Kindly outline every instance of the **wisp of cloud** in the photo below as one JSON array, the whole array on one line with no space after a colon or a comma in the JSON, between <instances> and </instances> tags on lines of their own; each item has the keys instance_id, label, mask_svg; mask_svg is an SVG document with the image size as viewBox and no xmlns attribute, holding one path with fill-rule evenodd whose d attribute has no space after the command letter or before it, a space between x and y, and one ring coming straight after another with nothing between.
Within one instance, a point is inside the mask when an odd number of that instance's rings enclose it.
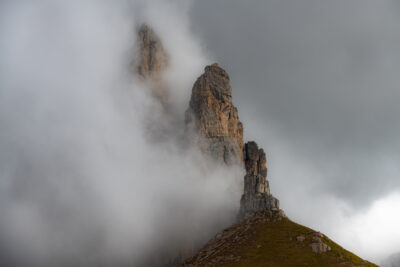
<instances>
[{"instance_id":1,"label":"wisp of cloud","mask_svg":"<svg viewBox=\"0 0 400 267\"><path fill-rule=\"evenodd\" d=\"M172 2L40 1L5 1L0 6L0 188L0 257L7 266L107 266L157 266L171 263L206 241L218 230L230 224L235 217L239 204L242 172L239 168L215 166L202 156L195 147L178 142L183 138L183 117L195 79L209 60L188 29L187 6L180 8ZM131 62L134 58L137 26L144 22L150 24L158 33L171 57L171 64L166 76L174 112L165 118L161 105L151 95L148 88L135 77ZM149 137L149 113L153 124L169 122L171 115L175 123L169 135L157 141Z\"/></svg>"}]
</instances>

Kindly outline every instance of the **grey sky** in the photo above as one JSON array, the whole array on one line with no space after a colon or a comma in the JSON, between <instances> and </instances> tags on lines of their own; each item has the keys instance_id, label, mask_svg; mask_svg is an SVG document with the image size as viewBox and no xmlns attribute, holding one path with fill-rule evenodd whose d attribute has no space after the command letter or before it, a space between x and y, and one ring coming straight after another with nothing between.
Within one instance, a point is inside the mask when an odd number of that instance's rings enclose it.
<instances>
[{"instance_id":1,"label":"grey sky","mask_svg":"<svg viewBox=\"0 0 400 267\"><path fill-rule=\"evenodd\" d=\"M194 0L192 6L181 0L134 0L124 1L0 1L0 162L0 237L0 253L32 263L72 260L87 266L87 260L94 262L115 258L140 262L161 254L153 251L173 252L194 242L203 243L220 229L231 223L238 209L244 170L214 166L193 148L183 152L175 134L164 142L149 141L145 121L163 126L169 122L158 102L148 94L149 88L127 73L135 45L135 27L144 21L154 27L171 57L171 65L165 77L173 103L183 120L194 81L209 61L217 61L230 73L234 94L234 100L245 128L245 139L257 141L267 152L271 190L291 219L325 233L346 248L367 259L376 261L400 248L400 215L397 211L400 203L399 155L400 143L397 136L400 126L397 103L400 96L398 73L400 65L400 6L397 2L360 0L312 1ZM27 252L25 258L19 257L21 250ZM174 238L176 246L169 245Z\"/></svg>"},{"instance_id":2,"label":"grey sky","mask_svg":"<svg viewBox=\"0 0 400 267\"><path fill-rule=\"evenodd\" d=\"M278 162L280 150L275 143L285 143L288 154L296 155L315 172L318 182L312 183L318 189L343 199L355 207L366 207L375 199L400 188L399 167L399 140L400 120L399 115L400 84L398 79L400 66L400 30L399 3L392 1L254 1L220 1L203 0L195 2L191 15L193 29L202 39L206 48L212 55L230 74L234 92L234 99L245 127L245 134L248 139L255 139L269 151L271 182L279 187L280 180L289 180L295 183L303 183L294 177L283 177L283 172L276 168L283 163ZM298 171L292 170L291 174L296 175Z\"/></svg>"}]
</instances>

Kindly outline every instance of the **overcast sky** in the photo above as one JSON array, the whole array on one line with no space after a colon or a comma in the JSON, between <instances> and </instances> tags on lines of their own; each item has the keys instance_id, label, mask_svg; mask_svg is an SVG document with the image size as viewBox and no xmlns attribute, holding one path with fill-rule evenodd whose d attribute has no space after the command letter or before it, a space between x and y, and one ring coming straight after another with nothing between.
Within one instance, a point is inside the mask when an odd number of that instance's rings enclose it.
<instances>
[{"instance_id":1,"label":"overcast sky","mask_svg":"<svg viewBox=\"0 0 400 267\"><path fill-rule=\"evenodd\" d=\"M400 67L400 3L392 1L360 0L291 0L262 1L212 0L45 1L0 1L0 215L0 255L42 266L52 262L77 262L83 266L114 259L138 262L161 259L164 253L174 253L196 242L202 244L218 231L231 223L238 212L244 170L213 165L193 148L182 151L179 135L185 131L169 122L177 120L182 127L193 83L207 64L217 62L230 73L234 102L244 125L246 141L255 140L267 153L271 192L281 201L281 207L291 219L325 233L339 244L364 258L377 262L400 248L399 116L400 84L397 79ZM143 22L149 24L159 36L171 59L165 80L175 112L171 119L150 94L148 86L134 78L129 68L134 60L136 28ZM163 140L152 139L151 129L165 129L171 130Z\"/></svg>"},{"instance_id":2,"label":"overcast sky","mask_svg":"<svg viewBox=\"0 0 400 267\"><path fill-rule=\"evenodd\" d=\"M245 139L254 139L265 148L268 155L271 190L281 200L283 208L296 219L322 227L335 217L332 206L344 205L343 218L349 218L356 212L368 214L377 201L397 193L400 189L399 165L400 95L400 3L393 1L326 1L314 0L292 1L242 1L236 0L228 1L196 0L191 12L192 28L202 41L205 48L230 74L234 93L233 97L245 129ZM396 203L394 212L400 211L400 203ZM321 210L323 214L318 214L308 210ZM332 213L324 219L320 218L325 213ZM315 214L308 220L304 214ZM313 196L304 198L304 194ZM328 199L329 205L323 199Z\"/></svg>"}]
</instances>

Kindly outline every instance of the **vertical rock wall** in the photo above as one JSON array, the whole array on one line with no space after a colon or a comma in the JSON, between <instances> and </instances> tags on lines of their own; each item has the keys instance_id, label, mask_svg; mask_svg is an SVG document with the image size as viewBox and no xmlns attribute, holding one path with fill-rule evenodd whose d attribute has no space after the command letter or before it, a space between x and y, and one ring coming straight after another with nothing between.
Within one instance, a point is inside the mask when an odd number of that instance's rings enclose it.
<instances>
[{"instance_id":1,"label":"vertical rock wall","mask_svg":"<svg viewBox=\"0 0 400 267\"><path fill-rule=\"evenodd\" d=\"M198 138L198 143L202 151L212 156L212 158L220 162L228 164L242 164L243 160L243 126L239 119L237 109L232 103L232 90L229 77L225 70L215 64L205 67L205 72L198 78L193 87L188 110L186 112L186 125L192 129Z\"/></svg>"},{"instance_id":2,"label":"vertical rock wall","mask_svg":"<svg viewBox=\"0 0 400 267\"><path fill-rule=\"evenodd\" d=\"M192 129L198 138L197 142L201 150L217 161L228 165L236 163L245 166L246 172L244 179L244 191L240 203L239 219L260 211L266 211L279 210L279 201L270 194L269 184L267 178L266 156L262 148L260 150L255 142L248 142L244 147L243 142L243 126L238 117L238 110L232 103L232 90L229 77L225 70L218 66L218 64L213 64L206 67L204 73L198 78L193 87L189 107L186 113L186 125Z\"/></svg>"},{"instance_id":3,"label":"vertical rock wall","mask_svg":"<svg viewBox=\"0 0 400 267\"><path fill-rule=\"evenodd\" d=\"M153 96L159 99L162 103L166 103L168 96L168 89L163 82L163 74L168 66L168 59L169 57L163 46L161 41L152 28L144 24L139 28L138 35L138 41L139 47L137 58L136 71L139 76L141 80L149 84L152 91Z\"/></svg>"},{"instance_id":4,"label":"vertical rock wall","mask_svg":"<svg viewBox=\"0 0 400 267\"><path fill-rule=\"evenodd\" d=\"M240 205L239 217L242 218L260 211L268 211L279 210L279 200L272 196L270 192L269 184L267 177L266 156L263 149L259 149L255 142L251 141L251 142L246 143L244 151L244 159L246 171L246 174L244 178L244 192L241 198Z\"/></svg>"},{"instance_id":5,"label":"vertical rock wall","mask_svg":"<svg viewBox=\"0 0 400 267\"><path fill-rule=\"evenodd\" d=\"M267 178L266 156L263 149L259 149L255 142L248 142L244 147L243 136L243 126L239 119L237 108L232 104L232 91L229 74L216 63L205 67L205 71L196 81L193 87L188 109L185 115L185 122L189 135L195 136L196 143L204 153L210 155L213 160L228 165L237 164L245 167L246 173L244 180L244 192L241 198L239 217L244 217L260 211L271 210L279 210L279 201L271 195ZM162 75L168 64L168 56L160 40L151 28L143 24L138 31L139 53L137 68L138 74L144 82L150 83L153 95L165 104L168 96L168 90L162 82Z\"/></svg>"}]
</instances>

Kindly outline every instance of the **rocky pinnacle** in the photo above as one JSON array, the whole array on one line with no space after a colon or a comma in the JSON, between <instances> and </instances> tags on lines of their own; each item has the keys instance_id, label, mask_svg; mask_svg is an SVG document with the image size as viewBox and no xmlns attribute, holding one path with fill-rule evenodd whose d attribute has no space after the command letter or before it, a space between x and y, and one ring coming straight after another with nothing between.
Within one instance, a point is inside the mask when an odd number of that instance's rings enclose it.
<instances>
[{"instance_id":1,"label":"rocky pinnacle","mask_svg":"<svg viewBox=\"0 0 400 267\"><path fill-rule=\"evenodd\" d=\"M266 156L263 149L259 149L257 145L254 141L246 143L244 151L244 159L246 171L246 174L244 178L244 192L241 198L240 205L239 217L242 218L260 211L279 211L279 200L271 195L269 185L267 178Z\"/></svg>"},{"instance_id":2,"label":"rocky pinnacle","mask_svg":"<svg viewBox=\"0 0 400 267\"><path fill-rule=\"evenodd\" d=\"M279 211L279 201L270 194L269 184L267 178L266 156L263 149L259 149L255 142L248 142L244 147L243 142L243 126L239 119L237 108L232 103L232 90L229 75L217 64L213 64L205 67L205 72L198 78L193 87L189 107L186 113L186 123L194 132L198 139L197 141L201 150L215 160L229 165L234 164L238 164L245 167L246 173L244 180L244 191L240 203L239 219L260 211Z\"/></svg>"},{"instance_id":3,"label":"rocky pinnacle","mask_svg":"<svg viewBox=\"0 0 400 267\"><path fill-rule=\"evenodd\" d=\"M248 142L245 146L243 139L243 126L239 118L237 109L232 102L232 91L229 74L216 63L205 67L204 73L196 81L192 89L192 93L188 108L185 115L185 123L188 136L193 137L201 151L213 160L222 164L244 166L246 171L244 179L244 191L240 201L239 219L260 211L271 211L279 210L279 201L271 195L267 178L266 156L263 149L259 149L255 142ZM168 89L163 82L163 74L168 65L168 53L164 50L161 40L150 27L144 24L140 28L138 32L139 51L138 56L137 73L143 82L147 83L151 89L153 94L168 111ZM157 132L162 131L158 128Z\"/></svg>"},{"instance_id":4,"label":"rocky pinnacle","mask_svg":"<svg viewBox=\"0 0 400 267\"><path fill-rule=\"evenodd\" d=\"M144 24L139 28L138 35L138 45L139 43L137 58L136 71L141 80L149 84L152 91L153 96L159 99L162 103L166 102L168 95L168 89L163 81L163 76L164 72L168 66L168 55L164 48L160 39L154 31L154 30L145 24Z\"/></svg>"},{"instance_id":5,"label":"rocky pinnacle","mask_svg":"<svg viewBox=\"0 0 400 267\"><path fill-rule=\"evenodd\" d=\"M193 87L188 110L186 112L186 124L198 138L197 141L201 150L212 157L213 159L222 163L231 164L241 164L243 161L243 126L239 119L237 109L232 103L232 90L229 77L225 70L224 70L216 64L213 64L205 67L205 72L198 78Z\"/></svg>"}]
</instances>

